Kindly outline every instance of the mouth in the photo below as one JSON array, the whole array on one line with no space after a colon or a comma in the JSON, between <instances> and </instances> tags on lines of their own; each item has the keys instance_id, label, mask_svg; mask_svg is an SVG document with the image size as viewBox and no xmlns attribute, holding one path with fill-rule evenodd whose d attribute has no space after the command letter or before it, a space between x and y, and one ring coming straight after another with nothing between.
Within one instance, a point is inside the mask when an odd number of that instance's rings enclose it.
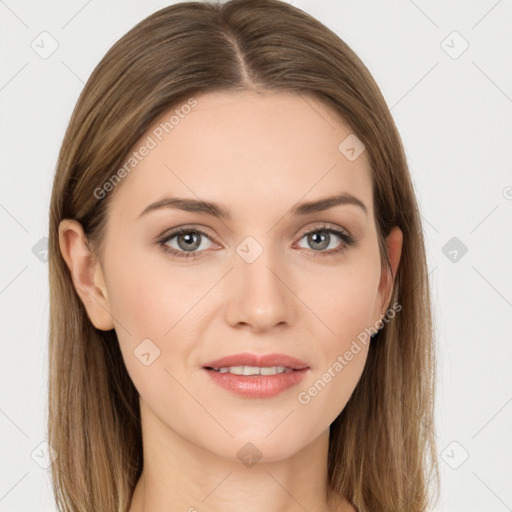
<instances>
[{"instance_id":1,"label":"mouth","mask_svg":"<svg viewBox=\"0 0 512 512\"><path fill-rule=\"evenodd\" d=\"M296 385L303 379L310 368L306 363L293 357L280 354L259 355L246 353L233 355L207 363L202 368L208 375L213 382L233 393L252 398L267 398L272 397Z\"/></svg>"},{"instance_id":2,"label":"mouth","mask_svg":"<svg viewBox=\"0 0 512 512\"><path fill-rule=\"evenodd\" d=\"M265 367L247 366L231 366L227 367L219 367L221 368L206 367L206 369L221 373L229 373L237 375L243 375L247 376L254 375L275 375L283 373L288 373L293 371L297 371L296 369L282 366Z\"/></svg>"},{"instance_id":3,"label":"mouth","mask_svg":"<svg viewBox=\"0 0 512 512\"><path fill-rule=\"evenodd\" d=\"M230 369L233 368L237 369L242 368L283 368L286 370L300 370L308 368L308 365L303 361L295 357L283 354L268 354L262 355L250 353L242 353L227 356L204 364L202 368L208 368L214 370L221 370L226 368Z\"/></svg>"}]
</instances>

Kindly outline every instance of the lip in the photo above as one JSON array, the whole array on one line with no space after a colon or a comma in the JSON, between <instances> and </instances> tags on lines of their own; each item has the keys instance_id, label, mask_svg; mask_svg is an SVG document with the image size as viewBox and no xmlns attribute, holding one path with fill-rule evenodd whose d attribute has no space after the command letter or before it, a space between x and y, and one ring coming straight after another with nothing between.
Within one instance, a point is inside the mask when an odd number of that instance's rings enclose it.
<instances>
[{"instance_id":1,"label":"lip","mask_svg":"<svg viewBox=\"0 0 512 512\"><path fill-rule=\"evenodd\" d=\"M273 354L261 355L244 353L232 355L206 363L202 369L214 383L233 393L250 398L269 398L277 395L301 382L309 370L308 365L299 359L282 354ZM250 366L263 367L282 366L293 369L291 371L274 375L239 375L228 373L221 373L211 370L230 366Z\"/></svg>"},{"instance_id":2,"label":"lip","mask_svg":"<svg viewBox=\"0 0 512 512\"><path fill-rule=\"evenodd\" d=\"M262 355L247 353L240 353L231 355L203 364L203 368L208 368L208 367L217 369L222 367L237 366L246 366L265 367L282 366L296 370L308 369L308 365L304 362L294 357L283 354L268 354Z\"/></svg>"}]
</instances>

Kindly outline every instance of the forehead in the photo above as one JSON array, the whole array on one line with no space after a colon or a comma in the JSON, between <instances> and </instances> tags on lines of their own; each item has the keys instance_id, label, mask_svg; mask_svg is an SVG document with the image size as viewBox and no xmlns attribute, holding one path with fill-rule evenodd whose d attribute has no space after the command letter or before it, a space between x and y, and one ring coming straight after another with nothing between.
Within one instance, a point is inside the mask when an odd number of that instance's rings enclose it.
<instances>
[{"instance_id":1,"label":"forehead","mask_svg":"<svg viewBox=\"0 0 512 512\"><path fill-rule=\"evenodd\" d=\"M274 206L289 209L300 200L311 200L329 195L347 192L355 195L368 206L368 214L372 213L370 171L366 151L354 160L349 160L340 149L340 144L351 135L351 130L334 111L315 98L289 92L256 93L251 91L238 92L212 92L196 96L173 107L159 117L133 147L126 159L134 160L113 199L112 208L123 209L130 218L135 218L149 203L171 196L208 200L225 204L237 214L249 210L254 214L268 213Z\"/></svg>"}]
</instances>

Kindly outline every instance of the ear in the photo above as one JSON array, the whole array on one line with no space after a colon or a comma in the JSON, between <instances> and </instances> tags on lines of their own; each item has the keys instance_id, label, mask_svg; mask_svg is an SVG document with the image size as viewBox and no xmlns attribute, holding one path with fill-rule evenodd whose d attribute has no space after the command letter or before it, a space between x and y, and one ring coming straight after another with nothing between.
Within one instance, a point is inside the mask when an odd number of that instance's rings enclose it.
<instances>
[{"instance_id":1,"label":"ear","mask_svg":"<svg viewBox=\"0 0 512 512\"><path fill-rule=\"evenodd\" d=\"M90 320L97 329L106 331L115 328L111 314L105 282L99 260L89 250L85 234L81 225L77 220L65 219L59 223L59 244L62 255L70 271L76 291L84 304Z\"/></svg>"},{"instance_id":2,"label":"ear","mask_svg":"<svg viewBox=\"0 0 512 512\"><path fill-rule=\"evenodd\" d=\"M394 226L386 239L386 243L388 258L390 263L392 275L391 276L387 268L384 268L379 286L379 294L382 301L381 306L383 310L381 315L385 315L386 311L383 309L387 308L391 299L393 287L402 251L403 239L403 234L401 230L398 226Z\"/></svg>"}]
</instances>

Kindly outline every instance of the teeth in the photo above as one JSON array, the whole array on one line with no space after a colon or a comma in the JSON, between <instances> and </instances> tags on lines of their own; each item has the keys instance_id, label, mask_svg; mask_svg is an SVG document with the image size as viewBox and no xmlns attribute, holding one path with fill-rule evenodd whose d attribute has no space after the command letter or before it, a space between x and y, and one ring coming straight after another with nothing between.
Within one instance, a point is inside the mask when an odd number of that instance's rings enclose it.
<instances>
[{"instance_id":1,"label":"teeth","mask_svg":"<svg viewBox=\"0 0 512 512\"><path fill-rule=\"evenodd\" d=\"M265 367L239 366L234 366L230 367L224 367L217 369L212 370L222 373L230 373L238 375L273 375L293 371L292 369L283 366Z\"/></svg>"}]
</instances>

